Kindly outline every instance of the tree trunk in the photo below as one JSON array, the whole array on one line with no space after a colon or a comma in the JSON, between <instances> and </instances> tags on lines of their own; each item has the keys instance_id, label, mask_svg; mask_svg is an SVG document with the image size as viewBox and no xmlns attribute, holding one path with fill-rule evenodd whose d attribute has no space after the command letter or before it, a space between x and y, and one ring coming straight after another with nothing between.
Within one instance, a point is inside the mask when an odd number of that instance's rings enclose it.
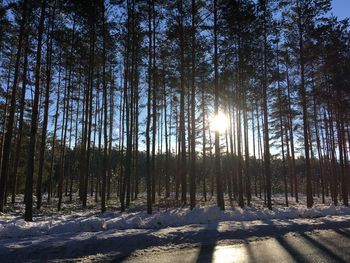
<instances>
[{"instance_id":1,"label":"tree trunk","mask_svg":"<svg viewBox=\"0 0 350 263\"><path fill-rule=\"evenodd\" d=\"M48 35L49 41L47 49L46 66L46 88L45 92L44 111L42 131L41 138L40 155L39 160L39 168L38 175L36 192L37 202L37 207L38 211L41 207L42 199L42 179L44 167L45 155L46 141L49 110L50 99L51 79L51 72L53 40L54 21L55 15L55 5L51 15L49 18L50 31Z\"/></svg>"},{"instance_id":2,"label":"tree trunk","mask_svg":"<svg viewBox=\"0 0 350 263\"><path fill-rule=\"evenodd\" d=\"M102 53L103 59L103 74L102 78L103 84L103 98L104 120L103 127L104 133L104 148L103 157L102 178L101 201L101 211L102 213L106 211L106 179L108 160L108 148L107 121L108 117L107 106L107 91L106 68L106 34L105 19L106 21L105 12L105 6L104 2L101 3L102 7L102 18L103 22L102 26L103 42L103 49Z\"/></svg>"},{"instance_id":3,"label":"tree trunk","mask_svg":"<svg viewBox=\"0 0 350 263\"><path fill-rule=\"evenodd\" d=\"M179 34L180 46L180 112L179 129L181 148L181 163L180 167L181 187L181 200L184 206L186 205L187 199L186 194L187 196L187 168L186 170L187 165L186 156L185 123L185 96L184 69L185 65L184 56L184 42L183 15L184 17L183 8L183 4L181 0L179 5L180 21L180 26L179 24L180 30Z\"/></svg>"},{"instance_id":4,"label":"tree trunk","mask_svg":"<svg viewBox=\"0 0 350 263\"><path fill-rule=\"evenodd\" d=\"M264 158L266 183L267 205L270 210L272 210L271 189L271 179L270 156L270 149L269 142L270 144L269 135L268 107L267 96L268 81L267 78L267 18L266 3L264 2L263 10L264 14L264 26L263 24L264 30L264 53L263 58L264 56L263 66L264 70L263 75L263 105L264 127Z\"/></svg>"},{"instance_id":5,"label":"tree trunk","mask_svg":"<svg viewBox=\"0 0 350 263\"><path fill-rule=\"evenodd\" d=\"M147 109L147 113L146 136L146 180L147 202L147 213L152 215L152 194L151 183L150 150L150 134L151 112L151 103L152 81L152 73L151 75L152 69L152 0L148 0L148 35L149 39L148 60L148 92Z\"/></svg>"},{"instance_id":6,"label":"tree trunk","mask_svg":"<svg viewBox=\"0 0 350 263\"><path fill-rule=\"evenodd\" d=\"M24 121L25 98L27 82L28 66L29 46L28 39L28 35L27 33L26 38L24 60L23 70L22 83L21 95L20 102L20 106L19 121L18 119L19 124L18 131L15 154L14 167L13 173L12 194L12 203L15 203L15 198L17 190L17 182L18 170L19 162L22 150L23 127Z\"/></svg>"},{"instance_id":7,"label":"tree trunk","mask_svg":"<svg viewBox=\"0 0 350 263\"><path fill-rule=\"evenodd\" d=\"M33 180L35 157L35 152L36 140L38 121L38 111L40 91L40 81L41 59L42 43L42 39L44 28L45 14L46 4L46 0L43 0L41 6L40 23L39 21L38 34L36 56L35 79L35 88L33 105L32 109L31 122L30 137L28 154L27 171L25 190L25 221L32 221L33 199Z\"/></svg>"},{"instance_id":8,"label":"tree trunk","mask_svg":"<svg viewBox=\"0 0 350 263\"><path fill-rule=\"evenodd\" d=\"M304 53L303 26L301 14L302 8L299 1L297 6L298 12L299 48L300 75L301 81L300 93L302 106L303 126L304 148L305 153L306 169L306 178L307 206L309 208L313 206L312 186L311 179L311 168L309 148L308 125L307 101L306 95L305 78L305 68Z\"/></svg>"},{"instance_id":9,"label":"tree trunk","mask_svg":"<svg viewBox=\"0 0 350 263\"><path fill-rule=\"evenodd\" d=\"M5 194L5 189L8 175L9 163L10 156L11 150L14 121L15 114L16 108L16 101L18 85L19 71L20 63L22 54L23 42L27 20L28 14L32 11L28 6L28 0L24 0L22 6L22 18L21 18L19 35L15 66L13 85L11 96L8 121L6 123L6 132L4 138L2 153L1 169L0 184L0 212L4 212ZM31 219L29 215L27 217Z\"/></svg>"},{"instance_id":10,"label":"tree trunk","mask_svg":"<svg viewBox=\"0 0 350 263\"><path fill-rule=\"evenodd\" d=\"M195 54L196 50L195 46L196 40L196 28L195 24L196 14L196 1L192 0L192 26L191 30L192 35L191 56L192 71L191 78L191 135L191 156L190 179L190 208L193 209L196 204L196 165L196 152L195 145L196 139L195 106L196 108L195 94L196 90L195 89L195 73L196 75L195 66L196 68L195 61Z\"/></svg>"},{"instance_id":11,"label":"tree trunk","mask_svg":"<svg viewBox=\"0 0 350 263\"><path fill-rule=\"evenodd\" d=\"M218 29L217 22L217 0L213 0L214 24L214 113L217 117L219 113L219 83L218 76L219 78L218 67L218 44L217 27ZM217 129L215 132L215 168L216 176L217 198L217 204L221 210L225 210L225 205L223 196L222 185L221 171L220 148L220 134Z\"/></svg>"}]
</instances>

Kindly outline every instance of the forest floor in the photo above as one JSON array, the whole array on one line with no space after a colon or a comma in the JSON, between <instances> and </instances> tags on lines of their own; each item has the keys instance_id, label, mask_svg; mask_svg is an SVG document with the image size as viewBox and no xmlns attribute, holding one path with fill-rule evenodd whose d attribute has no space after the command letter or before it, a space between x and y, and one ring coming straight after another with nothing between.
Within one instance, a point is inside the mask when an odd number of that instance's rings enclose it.
<instances>
[{"instance_id":1,"label":"forest floor","mask_svg":"<svg viewBox=\"0 0 350 263\"><path fill-rule=\"evenodd\" d=\"M42 211L36 211L32 222L25 222L22 217L24 207L21 201L23 197L19 196L15 205L9 205L7 214L0 214L0 257L2 262L34 262L51 261L55 262L78 261L109 261L133 260L137 263L140 256L154 254L164 255L165 251L175 251L180 249L190 249L193 253L202 247L209 248L216 246L237 245L248 242L256 242L267 239L288 236L298 236L308 234L330 236L335 231L342 231L343 239L350 237L350 208L341 206L334 206L328 198L325 204L321 204L319 198L315 198L315 206L308 210L305 205L305 197L301 196L298 204L290 197L290 207L285 207L283 203L284 199L283 195L274 195L274 206L272 211L265 208L264 203L260 198L254 197L251 206L243 209L239 208L236 203L227 206L225 211L220 211L215 205L215 198L205 203L198 198L198 207L192 210L180 206L172 201L160 199L154 207L153 214L149 215L145 212L144 195L127 211L121 214L114 205L115 199L110 200L107 213L99 213L99 205L94 205L93 198L89 202L88 209L82 210L76 196L71 203L66 199L61 212L55 212L55 199L51 205L44 204ZM350 244L350 238L346 243Z\"/></svg>"}]
</instances>

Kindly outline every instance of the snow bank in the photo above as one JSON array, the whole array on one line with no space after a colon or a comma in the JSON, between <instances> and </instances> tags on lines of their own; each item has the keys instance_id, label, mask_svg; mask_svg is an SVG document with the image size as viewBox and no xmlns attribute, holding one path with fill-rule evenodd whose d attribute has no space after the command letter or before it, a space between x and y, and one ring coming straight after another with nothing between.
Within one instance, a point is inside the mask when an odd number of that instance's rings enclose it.
<instances>
[{"instance_id":1,"label":"snow bank","mask_svg":"<svg viewBox=\"0 0 350 263\"><path fill-rule=\"evenodd\" d=\"M16 218L12 218L12 220L0 218L0 238L35 236L67 233L94 232L115 229L158 229L168 227L174 227L197 224L214 224L224 221L234 221L238 222L260 220L283 219L310 218L314 218L337 215L350 215L350 207L337 207L332 204L328 206L318 205L310 209L299 207L293 207L285 208L277 207L272 210L248 207L243 209L239 208L229 209L222 211L217 206L202 207L198 207L191 210L187 208L178 208L174 209L157 211L150 215L145 212L126 213L114 212L109 212L102 214L95 215L87 214L82 214L70 216L61 216L55 219L42 219L32 222L26 222L22 219Z\"/></svg>"}]
</instances>

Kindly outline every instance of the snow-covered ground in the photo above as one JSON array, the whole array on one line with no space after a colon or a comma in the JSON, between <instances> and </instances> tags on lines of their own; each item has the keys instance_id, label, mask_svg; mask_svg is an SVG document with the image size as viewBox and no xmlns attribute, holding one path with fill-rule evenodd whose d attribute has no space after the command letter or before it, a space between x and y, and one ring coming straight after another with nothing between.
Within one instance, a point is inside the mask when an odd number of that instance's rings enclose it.
<instances>
[{"instance_id":1,"label":"snow-covered ground","mask_svg":"<svg viewBox=\"0 0 350 263\"><path fill-rule=\"evenodd\" d=\"M323 204L317 204L311 209L306 208L302 201L299 203L291 203L292 205L288 207L281 205L274 206L273 210L269 210L256 200L252 200L257 206L247 207L243 209L236 206L228 207L223 212L219 208L212 204L197 207L191 211L189 208L157 208L152 215L148 215L144 210L134 208L132 212L121 213L117 211L107 212L102 214L98 212L98 206L92 209L80 210L68 210L58 213L56 212L44 213L35 216L33 222L25 222L17 212L13 213L0 215L0 238L10 238L68 233L93 232L109 230L142 229L160 229L170 227L176 227L197 224L216 224L223 221L242 222L261 220L296 219L325 217L350 215L350 207L335 206L331 203L327 205ZM283 201L283 196L275 196L274 199L276 203Z\"/></svg>"},{"instance_id":2,"label":"snow-covered ground","mask_svg":"<svg viewBox=\"0 0 350 263\"><path fill-rule=\"evenodd\" d=\"M21 206L9 213L0 215L0 256L5 256L9 261L19 259L20 255L32 255L32 251L41 251L47 253L57 253L57 258L66 258L115 252L117 257L130 251L156 246L188 244L193 244L223 240L242 240L248 238L259 238L274 235L283 235L291 232L310 231L333 228L350 227L350 207L334 206L331 202L326 205L318 203L310 210L301 202L297 204L292 202L290 208L277 203L283 200L283 196L274 196L275 205L272 211L265 209L259 200L253 200L254 206L242 209L236 206L228 206L224 212L212 204L197 207L193 209L177 207L178 208L155 207L153 215L149 215L144 211L144 207L135 207L128 212L122 213L111 209L103 214L98 212L98 207L85 210L76 209L76 211L67 209L59 213L51 211L37 213L33 222L25 222L19 213ZM54 246L56 250L51 251Z\"/></svg>"},{"instance_id":3,"label":"snow-covered ground","mask_svg":"<svg viewBox=\"0 0 350 263\"><path fill-rule=\"evenodd\" d=\"M271 211L265 208L260 208L248 207L243 209L239 208L229 208L224 211L215 206L203 207L198 207L192 210L188 208L179 208L155 211L151 216L144 211L126 213L114 212L107 212L102 214L97 212L73 212L69 215L45 216L35 218L33 222L25 222L21 217L15 216L0 216L0 238L8 238L68 233L93 232L108 230L143 229L158 229L170 227L176 227L197 224L195 225L214 224L225 221L229 221L237 223L244 222L285 219L294 219L327 217L328 219L336 215L345 216L350 215L350 207L337 207L332 204L329 205L317 205L310 209L303 207L276 207Z\"/></svg>"}]
</instances>

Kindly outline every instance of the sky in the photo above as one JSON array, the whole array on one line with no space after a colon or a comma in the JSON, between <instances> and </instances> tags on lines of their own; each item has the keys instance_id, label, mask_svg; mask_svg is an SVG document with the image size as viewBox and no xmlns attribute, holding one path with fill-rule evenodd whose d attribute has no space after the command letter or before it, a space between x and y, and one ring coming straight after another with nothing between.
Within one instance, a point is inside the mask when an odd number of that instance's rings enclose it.
<instances>
[{"instance_id":1,"label":"sky","mask_svg":"<svg viewBox=\"0 0 350 263\"><path fill-rule=\"evenodd\" d=\"M332 4L333 10L334 15L338 17L339 19L350 18L350 0L332 0Z\"/></svg>"}]
</instances>

